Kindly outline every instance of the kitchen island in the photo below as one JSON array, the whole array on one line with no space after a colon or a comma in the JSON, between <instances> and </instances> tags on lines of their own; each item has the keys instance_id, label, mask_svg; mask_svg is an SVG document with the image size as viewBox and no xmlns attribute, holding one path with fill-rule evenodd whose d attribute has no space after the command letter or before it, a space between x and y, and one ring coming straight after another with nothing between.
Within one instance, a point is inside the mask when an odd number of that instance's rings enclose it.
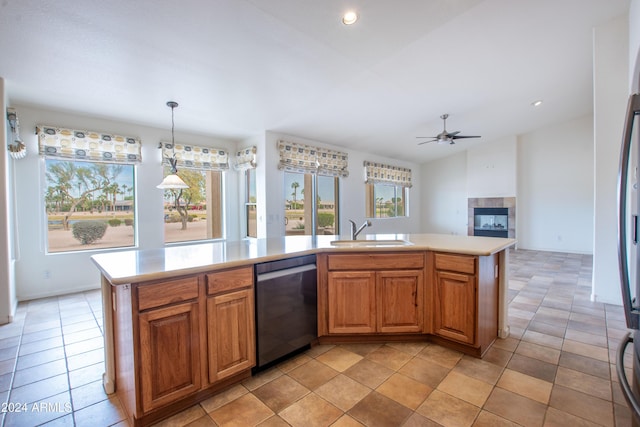
<instances>
[{"instance_id":1,"label":"kitchen island","mask_svg":"<svg viewBox=\"0 0 640 427\"><path fill-rule=\"evenodd\" d=\"M103 382L107 394L117 391L133 425L146 425L187 407L250 375L255 361L254 298L254 264L305 255L316 255L318 267L318 334L320 343L392 339L428 339L480 357L497 337L506 338L510 332L507 322L508 248L516 244L514 239L423 234L365 235L364 242L339 241L338 236L301 236L173 246L154 250L130 250L94 255L92 259L100 271L102 279L105 347L105 371Z\"/></svg>"}]
</instances>

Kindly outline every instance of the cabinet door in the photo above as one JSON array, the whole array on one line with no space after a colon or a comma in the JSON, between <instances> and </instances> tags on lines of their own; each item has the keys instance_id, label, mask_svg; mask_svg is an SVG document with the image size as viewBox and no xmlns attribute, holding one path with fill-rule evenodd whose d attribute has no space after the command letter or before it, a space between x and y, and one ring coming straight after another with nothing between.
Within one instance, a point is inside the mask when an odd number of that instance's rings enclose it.
<instances>
[{"instance_id":1,"label":"cabinet door","mask_svg":"<svg viewBox=\"0 0 640 427\"><path fill-rule=\"evenodd\" d=\"M253 288L220 295L209 297L207 301L209 381L214 382L253 367L255 363L255 333Z\"/></svg>"},{"instance_id":2,"label":"cabinet door","mask_svg":"<svg viewBox=\"0 0 640 427\"><path fill-rule=\"evenodd\" d=\"M468 344L475 344L476 290L475 276L436 270L435 303L434 312L435 316L434 323L434 329L436 334Z\"/></svg>"},{"instance_id":3,"label":"cabinet door","mask_svg":"<svg viewBox=\"0 0 640 427\"><path fill-rule=\"evenodd\" d=\"M328 333L372 333L376 332L375 272L355 272L337 271L328 273Z\"/></svg>"},{"instance_id":4,"label":"cabinet door","mask_svg":"<svg viewBox=\"0 0 640 427\"><path fill-rule=\"evenodd\" d=\"M141 394L143 410L146 412L174 401L191 393L198 391L201 387L201 372L199 336L198 302L191 302L149 311L139 315L140 344Z\"/></svg>"},{"instance_id":5,"label":"cabinet door","mask_svg":"<svg viewBox=\"0 0 640 427\"><path fill-rule=\"evenodd\" d=\"M377 323L379 332L388 333L421 332L423 328L423 274L421 270L382 271L377 273Z\"/></svg>"}]
</instances>

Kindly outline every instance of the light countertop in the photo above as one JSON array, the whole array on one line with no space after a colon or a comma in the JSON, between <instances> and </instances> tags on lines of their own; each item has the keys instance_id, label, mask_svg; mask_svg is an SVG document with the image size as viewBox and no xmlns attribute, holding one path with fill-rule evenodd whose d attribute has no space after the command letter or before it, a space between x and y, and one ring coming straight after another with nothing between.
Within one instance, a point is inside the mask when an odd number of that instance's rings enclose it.
<instances>
[{"instance_id":1,"label":"light countertop","mask_svg":"<svg viewBox=\"0 0 640 427\"><path fill-rule=\"evenodd\" d=\"M403 240L409 243L405 245L380 245L364 246L348 245L334 246L331 242L342 239L338 236L292 236L262 239L250 239L230 242L220 241L196 244L185 244L157 249L141 250L125 250L94 255L91 258L105 278L115 285L166 278L252 264L303 255L325 252L398 251L427 250L484 256L499 252L517 243L515 239L433 234L378 234L362 236L357 240Z\"/></svg>"}]
</instances>

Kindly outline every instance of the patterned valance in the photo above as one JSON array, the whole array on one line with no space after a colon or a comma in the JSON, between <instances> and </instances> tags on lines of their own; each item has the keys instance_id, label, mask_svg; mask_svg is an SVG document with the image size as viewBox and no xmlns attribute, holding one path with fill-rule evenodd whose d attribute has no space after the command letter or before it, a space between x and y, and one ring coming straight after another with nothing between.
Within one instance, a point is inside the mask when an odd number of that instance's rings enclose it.
<instances>
[{"instance_id":1,"label":"patterned valance","mask_svg":"<svg viewBox=\"0 0 640 427\"><path fill-rule=\"evenodd\" d=\"M174 148L171 142L161 142L163 157L163 164L170 165L168 159L175 155L177 169L181 168L203 170L213 170L220 171L229 169L229 158L228 153L224 150L215 148L181 144L176 143Z\"/></svg>"},{"instance_id":2,"label":"patterned valance","mask_svg":"<svg viewBox=\"0 0 640 427\"><path fill-rule=\"evenodd\" d=\"M83 161L136 164L141 162L141 143L138 138L122 136L91 131L66 129L52 126L37 125L36 130L39 140L39 154L51 158L64 158Z\"/></svg>"},{"instance_id":3,"label":"patterned valance","mask_svg":"<svg viewBox=\"0 0 640 427\"><path fill-rule=\"evenodd\" d=\"M235 160L234 167L237 170L243 170L252 169L256 167L256 158L257 148L254 146L243 149L237 152Z\"/></svg>"},{"instance_id":4,"label":"patterned valance","mask_svg":"<svg viewBox=\"0 0 640 427\"><path fill-rule=\"evenodd\" d=\"M348 168L348 154L332 150L279 140L278 145L280 156L279 169L292 172L318 174L325 176L333 176L346 177L349 175Z\"/></svg>"},{"instance_id":5,"label":"patterned valance","mask_svg":"<svg viewBox=\"0 0 640 427\"><path fill-rule=\"evenodd\" d=\"M376 183L391 184L406 187L412 187L411 176L411 169L366 161L364 161L365 174L366 178L365 183L372 184Z\"/></svg>"}]
</instances>

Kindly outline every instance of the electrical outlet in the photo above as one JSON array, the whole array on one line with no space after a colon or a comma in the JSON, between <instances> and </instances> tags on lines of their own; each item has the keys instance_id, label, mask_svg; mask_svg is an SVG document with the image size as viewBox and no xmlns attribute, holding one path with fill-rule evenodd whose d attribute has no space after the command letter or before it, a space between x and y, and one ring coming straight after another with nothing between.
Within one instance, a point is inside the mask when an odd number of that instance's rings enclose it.
<instances>
[{"instance_id":1,"label":"electrical outlet","mask_svg":"<svg viewBox=\"0 0 640 427\"><path fill-rule=\"evenodd\" d=\"M43 274L43 278L46 279L50 279L50 271L48 270L44 270Z\"/></svg>"}]
</instances>

